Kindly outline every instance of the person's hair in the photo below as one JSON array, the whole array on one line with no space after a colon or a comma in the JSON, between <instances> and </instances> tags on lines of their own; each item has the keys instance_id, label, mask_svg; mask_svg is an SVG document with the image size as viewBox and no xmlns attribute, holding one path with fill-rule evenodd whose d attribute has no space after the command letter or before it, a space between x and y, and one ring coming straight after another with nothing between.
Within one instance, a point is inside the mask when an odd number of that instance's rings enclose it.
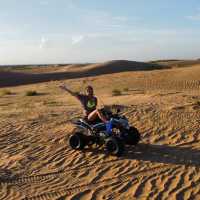
<instances>
[{"instance_id":1,"label":"person's hair","mask_svg":"<svg viewBox=\"0 0 200 200\"><path fill-rule=\"evenodd\" d=\"M86 92L88 89L92 89L93 91L93 87L90 85L89 84L86 88Z\"/></svg>"}]
</instances>

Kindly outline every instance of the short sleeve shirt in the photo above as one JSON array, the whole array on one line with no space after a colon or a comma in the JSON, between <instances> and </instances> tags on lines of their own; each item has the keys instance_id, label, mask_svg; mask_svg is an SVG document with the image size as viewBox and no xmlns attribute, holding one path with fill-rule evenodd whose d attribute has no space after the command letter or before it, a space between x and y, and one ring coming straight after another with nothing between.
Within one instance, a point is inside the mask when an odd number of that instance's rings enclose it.
<instances>
[{"instance_id":1,"label":"short sleeve shirt","mask_svg":"<svg viewBox=\"0 0 200 200\"><path fill-rule=\"evenodd\" d=\"M87 95L79 94L78 93L77 97L80 101L84 110L84 114L87 115L88 115L93 111L96 109L97 103L97 98L95 97L89 98Z\"/></svg>"}]
</instances>

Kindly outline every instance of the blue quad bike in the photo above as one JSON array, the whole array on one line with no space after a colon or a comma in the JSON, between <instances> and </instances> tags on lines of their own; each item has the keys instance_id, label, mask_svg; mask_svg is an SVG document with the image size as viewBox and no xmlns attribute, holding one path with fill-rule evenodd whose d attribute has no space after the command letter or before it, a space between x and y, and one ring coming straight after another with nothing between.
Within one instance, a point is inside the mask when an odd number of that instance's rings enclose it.
<instances>
[{"instance_id":1,"label":"blue quad bike","mask_svg":"<svg viewBox=\"0 0 200 200\"><path fill-rule=\"evenodd\" d=\"M124 115L120 115L120 110L118 109L115 113L105 108L101 110L106 117L110 120L108 124L102 123L99 118L94 122L91 123L84 119L80 119L75 122L73 122L75 126L75 130L69 138L69 144L72 149L79 150L83 150L87 146L91 146L95 144L99 147L104 145L105 149L107 153L116 156L120 156L123 154L126 145L130 145L134 146L137 145L140 140L140 134L138 130L134 127L129 125L129 121Z\"/></svg>"}]
</instances>

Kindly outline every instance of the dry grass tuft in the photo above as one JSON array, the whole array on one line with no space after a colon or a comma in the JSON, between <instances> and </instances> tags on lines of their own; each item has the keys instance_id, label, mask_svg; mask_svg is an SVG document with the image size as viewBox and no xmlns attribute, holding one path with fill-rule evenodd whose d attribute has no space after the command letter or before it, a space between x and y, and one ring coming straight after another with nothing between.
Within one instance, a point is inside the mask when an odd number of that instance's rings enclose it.
<instances>
[{"instance_id":1,"label":"dry grass tuft","mask_svg":"<svg viewBox=\"0 0 200 200\"><path fill-rule=\"evenodd\" d=\"M118 96L122 95L122 94L121 90L117 89L113 89L112 92L112 96Z\"/></svg>"},{"instance_id":2,"label":"dry grass tuft","mask_svg":"<svg viewBox=\"0 0 200 200\"><path fill-rule=\"evenodd\" d=\"M28 90L30 91L26 91L25 96L34 96L38 95L38 92L34 90Z\"/></svg>"},{"instance_id":3,"label":"dry grass tuft","mask_svg":"<svg viewBox=\"0 0 200 200\"><path fill-rule=\"evenodd\" d=\"M126 86L123 90L124 92L128 92L129 90L128 86L127 88Z\"/></svg>"},{"instance_id":4,"label":"dry grass tuft","mask_svg":"<svg viewBox=\"0 0 200 200\"><path fill-rule=\"evenodd\" d=\"M2 96L7 95L11 95L12 93L10 90L6 89L5 89L0 92L0 93Z\"/></svg>"}]
</instances>

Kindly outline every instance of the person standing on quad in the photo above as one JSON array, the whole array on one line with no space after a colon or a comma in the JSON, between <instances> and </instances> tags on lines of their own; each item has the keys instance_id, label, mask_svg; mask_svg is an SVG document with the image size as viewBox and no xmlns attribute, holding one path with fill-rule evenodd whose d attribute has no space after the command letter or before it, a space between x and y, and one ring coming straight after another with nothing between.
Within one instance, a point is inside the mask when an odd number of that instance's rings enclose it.
<instances>
[{"instance_id":1,"label":"person standing on quad","mask_svg":"<svg viewBox=\"0 0 200 200\"><path fill-rule=\"evenodd\" d=\"M90 122L94 121L95 120L99 117L104 123L107 123L109 121L106 118L99 109L96 108L97 106L98 101L96 97L94 95L94 91L92 86L87 86L86 89L86 95L82 94L78 94L74 92L69 89L64 85L61 85L60 88L66 91L73 96L79 100L84 110L84 114L86 119Z\"/></svg>"}]
</instances>

